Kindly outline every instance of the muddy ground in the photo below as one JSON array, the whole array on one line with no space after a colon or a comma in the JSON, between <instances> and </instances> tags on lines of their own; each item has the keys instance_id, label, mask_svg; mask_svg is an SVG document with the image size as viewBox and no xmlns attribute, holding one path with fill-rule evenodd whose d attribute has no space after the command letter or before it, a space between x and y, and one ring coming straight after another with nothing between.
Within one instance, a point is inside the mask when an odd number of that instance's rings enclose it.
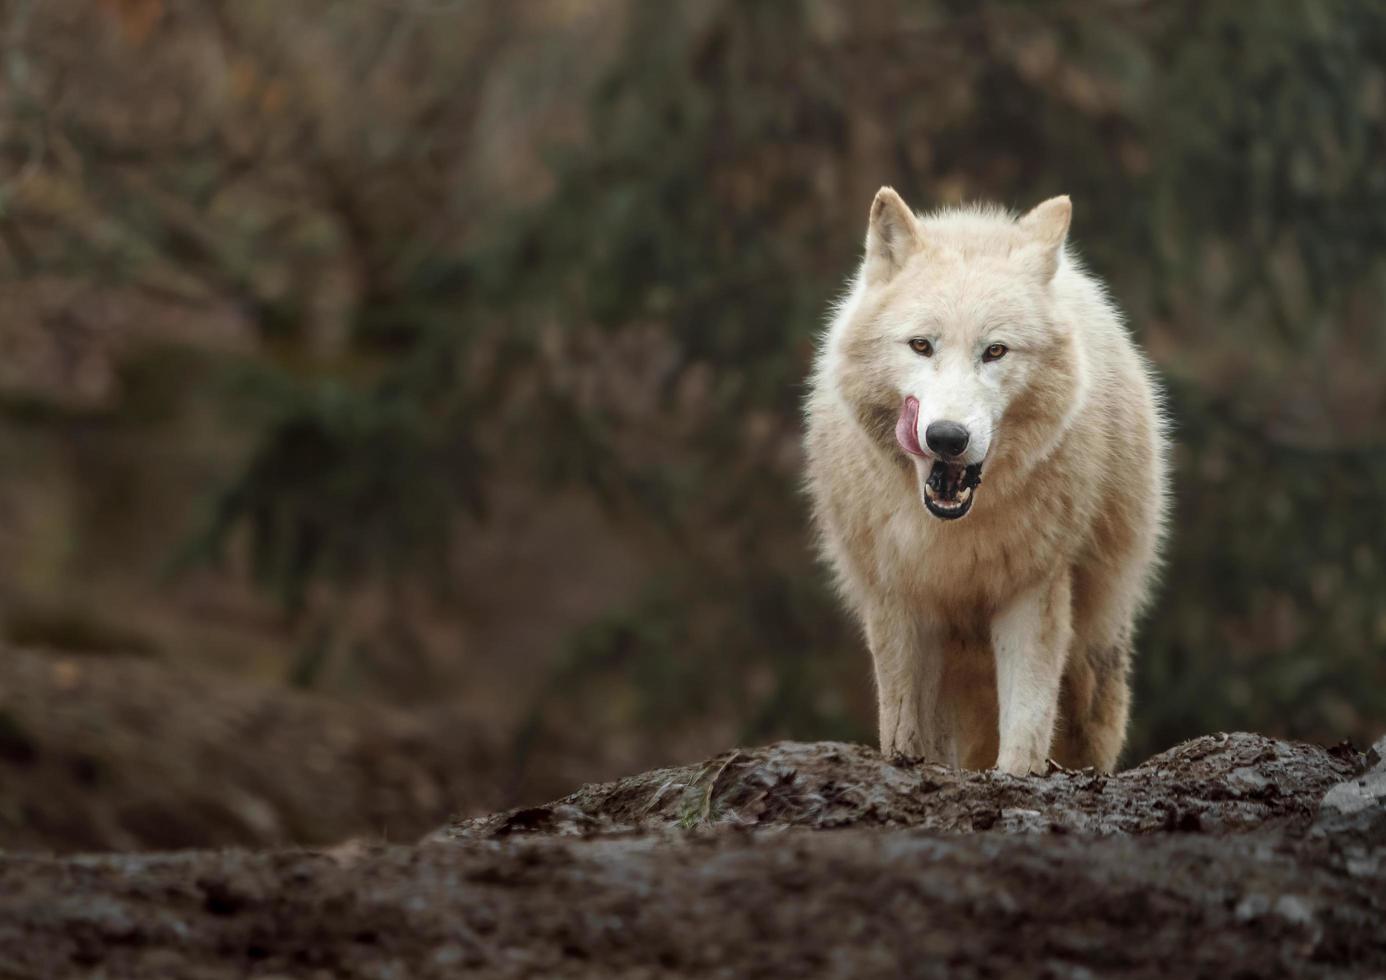
<instances>
[{"instance_id":1,"label":"muddy ground","mask_svg":"<svg viewBox=\"0 0 1386 980\"><path fill-rule=\"evenodd\" d=\"M442 977L463 975L596 977L981 976L1384 976L1386 964L1386 740L1371 753L1323 749L1250 735L1218 735L1189 742L1119 776L1061 772L1024 779L886 762L869 749L832 743L782 743L584 789L554 804L454 822L415 846L349 843L327 850L0 858L0 977Z\"/></svg>"},{"instance_id":2,"label":"muddy ground","mask_svg":"<svg viewBox=\"0 0 1386 980\"><path fill-rule=\"evenodd\" d=\"M368 703L351 703L154 659L104 655L64 656L0 646L0 851L75 851L335 843L360 834L387 841L412 841L460 810L475 813L501 806L508 760L476 726L453 711L406 712Z\"/></svg>"}]
</instances>

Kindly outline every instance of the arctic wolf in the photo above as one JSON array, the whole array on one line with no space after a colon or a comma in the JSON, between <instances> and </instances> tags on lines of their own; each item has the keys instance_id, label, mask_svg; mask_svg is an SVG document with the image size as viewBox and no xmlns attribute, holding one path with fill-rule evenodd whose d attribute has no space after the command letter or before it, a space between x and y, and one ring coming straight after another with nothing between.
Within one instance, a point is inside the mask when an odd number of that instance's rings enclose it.
<instances>
[{"instance_id":1,"label":"arctic wolf","mask_svg":"<svg viewBox=\"0 0 1386 980\"><path fill-rule=\"evenodd\" d=\"M875 665L882 753L1018 774L1043 771L1048 761L1112 770L1124 741L1129 705L1128 675L1134 623L1147 599L1167 513L1166 443L1159 398L1149 370L1101 286L1065 249L1072 208L1067 197L1049 199L1018 219L994 207L969 207L917 217L891 188L882 188L871 207L863 262L822 341L807 404L808 481L822 548L847 602L862 622Z\"/></svg>"}]
</instances>

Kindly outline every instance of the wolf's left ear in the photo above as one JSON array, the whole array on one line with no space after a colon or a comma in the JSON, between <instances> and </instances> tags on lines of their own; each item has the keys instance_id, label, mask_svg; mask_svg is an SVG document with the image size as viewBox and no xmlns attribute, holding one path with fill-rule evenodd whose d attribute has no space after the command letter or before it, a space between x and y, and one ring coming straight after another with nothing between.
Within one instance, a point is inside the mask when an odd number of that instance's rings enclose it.
<instances>
[{"instance_id":1,"label":"wolf's left ear","mask_svg":"<svg viewBox=\"0 0 1386 980\"><path fill-rule=\"evenodd\" d=\"M1062 250L1071 223L1072 205L1068 196L1062 195L1045 200L1019 219L1018 226L1025 231L1037 249L1041 275L1046 281L1052 278L1057 270Z\"/></svg>"},{"instance_id":2,"label":"wolf's left ear","mask_svg":"<svg viewBox=\"0 0 1386 980\"><path fill-rule=\"evenodd\" d=\"M878 190L871 207L865 249L865 273L869 282L883 282L893 276L922 245L915 216L896 191L887 186Z\"/></svg>"}]
</instances>

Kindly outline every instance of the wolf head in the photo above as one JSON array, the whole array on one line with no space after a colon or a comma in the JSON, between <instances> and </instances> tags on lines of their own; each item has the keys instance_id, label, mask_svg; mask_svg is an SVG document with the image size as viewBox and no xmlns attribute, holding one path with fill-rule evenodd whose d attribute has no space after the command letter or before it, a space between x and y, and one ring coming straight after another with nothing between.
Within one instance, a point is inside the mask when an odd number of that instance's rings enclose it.
<instances>
[{"instance_id":1,"label":"wolf head","mask_svg":"<svg viewBox=\"0 0 1386 980\"><path fill-rule=\"evenodd\" d=\"M983 474L1008 475L1031 464L1055 443L1079 396L1081 373L1070 324L1056 314L1054 292L1072 212L1067 196L1049 199L1017 220L996 209L960 209L917 218L893 189L881 188L871 206L863 265L856 286L844 305L826 368L868 436L903 466L914 468L922 501L932 515L945 519L963 518L972 508Z\"/></svg>"}]
</instances>

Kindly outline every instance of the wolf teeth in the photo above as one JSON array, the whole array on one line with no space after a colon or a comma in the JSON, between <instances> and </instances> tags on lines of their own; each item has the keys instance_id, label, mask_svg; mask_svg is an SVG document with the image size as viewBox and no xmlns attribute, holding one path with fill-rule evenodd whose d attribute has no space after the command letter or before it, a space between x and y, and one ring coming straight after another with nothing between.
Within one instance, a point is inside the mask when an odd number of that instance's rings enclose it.
<instances>
[{"instance_id":1,"label":"wolf teeth","mask_svg":"<svg viewBox=\"0 0 1386 980\"><path fill-rule=\"evenodd\" d=\"M945 509L951 510L958 509L967 504L972 495L972 488L968 487L963 488L948 496L944 496L937 492L931 487L926 487L926 492L929 498Z\"/></svg>"}]
</instances>

